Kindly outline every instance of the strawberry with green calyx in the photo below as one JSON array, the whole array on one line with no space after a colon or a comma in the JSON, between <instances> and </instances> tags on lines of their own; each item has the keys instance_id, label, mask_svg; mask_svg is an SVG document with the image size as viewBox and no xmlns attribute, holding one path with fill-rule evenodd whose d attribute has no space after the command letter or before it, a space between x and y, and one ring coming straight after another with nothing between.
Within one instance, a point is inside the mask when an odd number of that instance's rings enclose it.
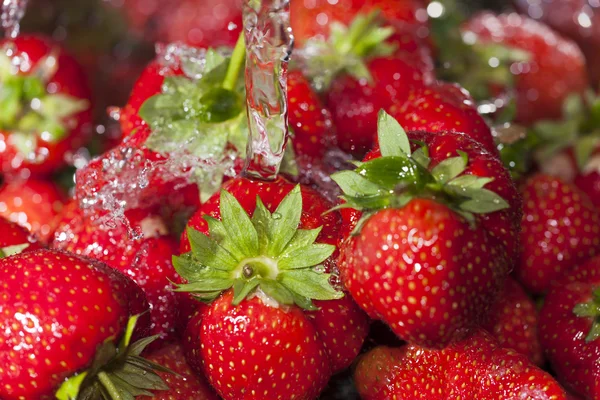
<instances>
[{"instance_id":1,"label":"strawberry with green calyx","mask_svg":"<svg viewBox=\"0 0 600 400\"><path fill-rule=\"evenodd\" d=\"M362 210L363 214L352 235L341 246L339 263L343 282L358 304L370 315L386 322L401 339L428 347L442 347L462 336L466 331L484 318L511 267L509 252L513 249L494 242L493 236L499 235L508 244L513 244L512 235L502 232L513 229L516 215L510 204L494 191L484 188L493 181L494 174L503 180L506 172L498 161L495 173L479 177L475 169L466 174L468 164L480 165L481 157L492 157L478 146L466 147L474 155L473 160L452 141L455 135L438 137L439 142L430 148L442 155L441 159L422 144L413 151L409 139L400 125L385 112L380 112L379 137L381 156L358 164L357 170L336 173L332 177L344 191L342 207ZM485 219L486 214L495 215L500 219Z\"/></svg>"},{"instance_id":2,"label":"strawberry with green calyx","mask_svg":"<svg viewBox=\"0 0 600 400\"><path fill-rule=\"evenodd\" d=\"M171 371L158 364L148 360L140 356L147 346L155 340L158 336L148 337L131 343L136 324L139 316L133 316L129 320L123 336L116 346L114 337L109 338L99 346L91 365L86 371L79 373L65 381L56 392L56 399L61 400L82 400L105 399L110 400L133 399L137 396L153 396L153 390L162 391L169 389L157 372L170 373Z\"/></svg>"},{"instance_id":3,"label":"strawberry with green calyx","mask_svg":"<svg viewBox=\"0 0 600 400\"><path fill-rule=\"evenodd\" d=\"M356 356L367 332L367 321L363 314L331 284L331 257L336 247L320 240L322 227L314 224L324 210L314 214L314 205L304 200L312 196L310 189L292 185L280 179L274 183L240 179L229 182L218 197L218 213L214 217L205 214L206 234L188 228L187 236L192 250L173 259L176 269L188 283L180 286L179 290L188 291L210 305L189 322L185 337L186 355L191 366L202 370L220 395L227 399L250 398L315 398L324 387L332 373L348 366ZM264 188L264 197L253 197L251 192ZM247 206L251 196L255 205ZM307 225L315 228L302 229ZM347 353L340 358L339 352Z\"/></svg>"},{"instance_id":4,"label":"strawberry with green calyx","mask_svg":"<svg viewBox=\"0 0 600 400\"><path fill-rule=\"evenodd\" d=\"M600 373L599 363L600 357L600 315L599 311L600 297L600 257L595 257L563 274L552 286L545 299L544 304L540 312L540 340L546 355L559 380L565 384L566 388L586 399L597 399L600 395L599 377Z\"/></svg>"},{"instance_id":5,"label":"strawberry with green calyx","mask_svg":"<svg viewBox=\"0 0 600 400\"><path fill-rule=\"evenodd\" d=\"M54 171L65 163L65 153L74 150L85 142L91 118L90 92L82 69L76 61L57 44L46 38L32 35L0 41L0 87L3 93L0 103L2 110L0 117L0 138L4 148L0 162L4 173L16 173L23 169L28 169L33 175L46 175Z\"/></svg>"},{"instance_id":6,"label":"strawberry with green calyx","mask_svg":"<svg viewBox=\"0 0 600 400\"><path fill-rule=\"evenodd\" d=\"M304 52L303 68L317 89L325 93L326 104L332 113L334 123L338 130L338 145L344 150L361 156L372 147L374 135L376 131L377 111L382 108L388 110L393 104L404 102L408 97L409 90L414 86L421 86L434 80L431 71L421 66L426 63L417 61L413 64L409 60L419 58L414 54L419 52L411 47L409 51L403 51L403 41L391 41L395 32L393 28L385 26L377 11L364 15L358 15L348 27L338 24L332 24L332 34L327 42L316 40L309 42Z\"/></svg>"},{"instance_id":7,"label":"strawberry with green calyx","mask_svg":"<svg viewBox=\"0 0 600 400\"><path fill-rule=\"evenodd\" d=\"M145 337L148 329L149 319L147 314L148 304L141 289L126 277L97 261L78 257L65 252L46 250L34 250L0 259L0 284L3 294L0 300L0 306L4 311L0 317L0 324L3 334L0 343L0 363L4 368L0 370L0 397L9 400L42 400L54 398L54 393L64 380L93 366L96 350L108 340L116 340L124 336L129 317L140 314L134 334L135 338Z\"/></svg>"}]
</instances>

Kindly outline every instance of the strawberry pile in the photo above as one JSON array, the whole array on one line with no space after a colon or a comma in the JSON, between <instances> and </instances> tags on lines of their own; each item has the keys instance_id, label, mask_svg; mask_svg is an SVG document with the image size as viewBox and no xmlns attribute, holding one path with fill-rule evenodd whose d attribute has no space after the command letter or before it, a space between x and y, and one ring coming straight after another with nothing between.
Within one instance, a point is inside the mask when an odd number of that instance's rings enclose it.
<instances>
[{"instance_id":1,"label":"strawberry pile","mask_svg":"<svg viewBox=\"0 0 600 400\"><path fill-rule=\"evenodd\" d=\"M246 84L254 66L242 34L242 1L176 0L166 8L147 0L79 4L32 0L24 26L26 33L0 40L0 289L0 400L256 400L262 399L551 400L600 400L600 58L600 6L592 1L514 1L514 11L473 10L453 0L330 0L290 1L295 47L290 62L280 69L287 107L264 108L285 115L289 137L278 173L271 179L259 177L246 159L247 149L267 155L255 140L256 123L247 99L275 82ZM138 60L129 47L133 36L138 43L156 43L156 55ZM91 48L105 49L115 39L122 53L118 58L89 54ZM99 25L107 35L90 34Z\"/></svg>"}]
</instances>

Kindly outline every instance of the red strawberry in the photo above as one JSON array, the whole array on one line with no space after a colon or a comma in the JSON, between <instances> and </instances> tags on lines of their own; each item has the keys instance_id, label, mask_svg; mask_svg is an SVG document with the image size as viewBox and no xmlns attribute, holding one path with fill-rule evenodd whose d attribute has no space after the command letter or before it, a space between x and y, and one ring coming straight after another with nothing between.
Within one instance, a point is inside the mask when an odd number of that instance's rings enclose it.
<instances>
[{"instance_id":1,"label":"red strawberry","mask_svg":"<svg viewBox=\"0 0 600 400\"><path fill-rule=\"evenodd\" d=\"M309 3L301 1L290 2L291 22L295 38L300 44L317 35L329 36L329 27L335 22L349 24L357 14L366 14L376 10L381 10L385 18L392 22L423 25L427 18L427 14L424 9L425 3L419 0L342 0L334 2L323 0L317 0Z\"/></svg>"},{"instance_id":2,"label":"red strawberry","mask_svg":"<svg viewBox=\"0 0 600 400\"><path fill-rule=\"evenodd\" d=\"M158 3L154 3L141 0L126 0L122 3L125 12L134 29L143 34L152 41L161 40L167 42L181 42L200 47L234 45L242 27L242 14L241 9L242 1L238 0L213 1L195 0L174 0L169 3L169 7L163 7Z\"/></svg>"},{"instance_id":3,"label":"red strawberry","mask_svg":"<svg viewBox=\"0 0 600 400\"><path fill-rule=\"evenodd\" d=\"M47 175L63 165L67 154L83 145L91 132L91 114L90 93L82 67L56 43L47 38L39 36L21 36L16 39L5 39L0 42L0 78L3 82L2 114L0 118L1 165L3 174L16 174L24 170L30 171L24 176L35 175Z\"/></svg>"},{"instance_id":4,"label":"red strawberry","mask_svg":"<svg viewBox=\"0 0 600 400\"><path fill-rule=\"evenodd\" d=\"M26 230L22 227L4 218L0 217L0 251L3 256L11 255L19 253L23 251L30 251L39 249L41 246L33 236Z\"/></svg>"},{"instance_id":5,"label":"red strawberry","mask_svg":"<svg viewBox=\"0 0 600 400\"><path fill-rule=\"evenodd\" d=\"M288 75L287 83L288 87L289 125L293 135L292 143L298 161L302 164L309 164L321 161L327 150L335 145L335 132L330 113L322 104L321 100L311 87L309 82L300 71L291 71Z\"/></svg>"},{"instance_id":6,"label":"red strawberry","mask_svg":"<svg viewBox=\"0 0 600 400\"><path fill-rule=\"evenodd\" d=\"M183 255L174 259L176 269L188 283L180 287L211 303L206 310L202 310L190 321L185 336L186 357L192 367L203 371L221 396L227 399L253 398L315 398L325 386L331 374L347 367L357 355L368 330L368 321L356 305L331 286L329 271L335 272L328 259L335 250L336 232L339 219L335 212L322 214L332 206L312 189L293 185L281 178L273 182L255 181L239 178L225 183L223 191L209 200L191 220L188 230L182 241ZM211 272L215 264L220 268ZM247 215L253 211L252 219Z\"/></svg>"},{"instance_id":7,"label":"red strawberry","mask_svg":"<svg viewBox=\"0 0 600 400\"><path fill-rule=\"evenodd\" d=\"M600 284L600 258L595 257L581 265L571 269L552 285L545 299L540 315L540 339L546 355L558 377L562 381L574 392L587 399L595 399L600 398L600 387L599 382L600 370L598 364L600 351L598 339L598 288Z\"/></svg>"},{"instance_id":8,"label":"red strawberry","mask_svg":"<svg viewBox=\"0 0 600 400\"><path fill-rule=\"evenodd\" d=\"M88 216L78 206L77 202L72 201L65 208L54 236L52 247L99 260L128 276L144 290L151 307L150 313L152 321L151 334L160 335L161 342L174 339L179 325L178 299L186 295L173 293L173 284L178 278L171 261L171 256L177 252L177 246L170 237L163 221L160 217L144 210L131 210L126 213L128 227L123 221L107 220L107 216L95 214ZM141 237L132 237L136 231Z\"/></svg>"},{"instance_id":9,"label":"red strawberry","mask_svg":"<svg viewBox=\"0 0 600 400\"><path fill-rule=\"evenodd\" d=\"M514 13L496 15L487 11L475 16L465 25L463 35L469 36L478 43L484 45L500 45L529 52L529 61L521 61L513 63L510 68L515 80L517 121L527 124L544 119L557 119L562 115L563 103L570 94L583 92L589 84L583 55L575 43L561 36L545 25L529 18Z\"/></svg>"},{"instance_id":10,"label":"red strawberry","mask_svg":"<svg viewBox=\"0 0 600 400\"><path fill-rule=\"evenodd\" d=\"M136 344L137 349L127 350L135 324L128 323L129 317L148 310L143 293L132 281L103 264L57 251L37 250L5 258L0 261L0 272L2 289L0 326L3 333L0 342L0 378L2 382L0 397L9 400L41 400L55 398L55 392L65 380L95 364L89 376L73 377L56 395L60 398L74 398L80 393L100 395L101 386L112 399L121 391L129 392L143 388L162 388L157 382L153 364L139 364L138 372L145 371L147 378L137 375L138 381L129 380L131 373L122 370L123 363L138 355L145 345ZM145 322L135 317L131 322L138 320L137 330L140 335L145 331ZM120 376L132 385L126 390L117 375L121 372L125 374ZM97 384L96 377L113 385ZM118 348L113 342L122 337L122 341Z\"/></svg>"},{"instance_id":11,"label":"red strawberry","mask_svg":"<svg viewBox=\"0 0 600 400\"><path fill-rule=\"evenodd\" d=\"M463 133L482 145L487 151L494 155L498 154L490 128L477 111L475 103L468 92L457 84L452 84L439 82L425 87L416 87L411 90L405 102L392 105L389 111L392 116L398 120L404 129L411 131L441 132L442 131Z\"/></svg>"},{"instance_id":12,"label":"red strawberry","mask_svg":"<svg viewBox=\"0 0 600 400\"><path fill-rule=\"evenodd\" d=\"M341 245L339 264L344 285L362 308L372 316L386 322L401 339L429 347L442 347L464 335L467 329L481 321L486 315L511 266L507 253L510 248L494 242L492 235L509 245L514 245L514 223L518 215L518 203L506 171L497 160L495 165L487 160L496 160L466 137L458 135L436 135L437 140L425 139L418 142L432 146L412 151L408 138L396 120L381 111L379 126L379 141L383 157L375 158L360 165L357 170L337 173L332 176L344 192L345 207L363 210L363 215L352 235ZM507 193L513 207L499 196L499 192ZM496 175L500 182L484 189ZM486 219L478 215L491 215Z\"/></svg>"},{"instance_id":13,"label":"red strawberry","mask_svg":"<svg viewBox=\"0 0 600 400\"><path fill-rule=\"evenodd\" d=\"M485 331L479 330L464 340L442 350L427 350L411 344L400 348L376 348L361 358L355 373L355 380L362 398L366 400L374 400L395 398L413 400L479 399L483 400L502 399L520 399L553 400L566 399L566 394L557 382L547 373L531 364L524 356L502 347Z\"/></svg>"},{"instance_id":14,"label":"red strawberry","mask_svg":"<svg viewBox=\"0 0 600 400\"><path fill-rule=\"evenodd\" d=\"M600 75L598 67L600 66L600 56L598 50L600 46L600 14L597 3L587 0L546 0L542 2L534 2L530 0L518 0L513 1L522 12L528 14L531 18L540 20L576 42L586 56L588 68L593 83L596 87L600 82Z\"/></svg>"},{"instance_id":15,"label":"red strawberry","mask_svg":"<svg viewBox=\"0 0 600 400\"><path fill-rule=\"evenodd\" d=\"M549 288L552 281L569 269L596 255L600 250L599 225L599 216L586 195L573 186L553 177L541 174L531 177L524 185L522 190L524 213L522 221L520 264L516 271L516 276L529 291L536 293L543 293Z\"/></svg>"},{"instance_id":16,"label":"red strawberry","mask_svg":"<svg viewBox=\"0 0 600 400\"><path fill-rule=\"evenodd\" d=\"M166 368L175 373L158 373L168 387L168 390L158 392L152 397L141 396L139 399L154 400L217 400L218 398L212 389L203 378L195 374L190 368L185 359L183 350L179 344L172 344L147 356L147 360L151 361Z\"/></svg>"},{"instance_id":17,"label":"red strawberry","mask_svg":"<svg viewBox=\"0 0 600 400\"><path fill-rule=\"evenodd\" d=\"M511 348L528 357L531 362L537 365L542 365L544 360L541 346L538 337L538 313L534 301L528 296L520 285L510 277L506 283L490 313L489 321L484 326L495 338L503 347Z\"/></svg>"},{"instance_id":18,"label":"red strawberry","mask_svg":"<svg viewBox=\"0 0 600 400\"><path fill-rule=\"evenodd\" d=\"M49 181L31 179L26 181L14 181L6 183L0 190L0 215L27 228L31 232L44 242L46 243L56 228L56 217L62 209L65 201L65 195L55 184Z\"/></svg>"},{"instance_id":19,"label":"red strawberry","mask_svg":"<svg viewBox=\"0 0 600 400\"><path fill-rule=\"evenodd\" d=\"M331 111L338 134L338 144L342 150L361 156L371 148L376 130L377 112L382 108L387 110L394 104L405 101L411 88L415 86L419 87L433 80L430 57L427 53L424 60L421 50L424 46L419 43L414 32L396 31L393 27L385 26L375 11L368 14L359 14L348 27L336 26L331 29L336 31L327 42L316 40L308 43L303 62L306 72L311 78L315 87L324 92L327 106Z\"/></svg>"}]
</instances>

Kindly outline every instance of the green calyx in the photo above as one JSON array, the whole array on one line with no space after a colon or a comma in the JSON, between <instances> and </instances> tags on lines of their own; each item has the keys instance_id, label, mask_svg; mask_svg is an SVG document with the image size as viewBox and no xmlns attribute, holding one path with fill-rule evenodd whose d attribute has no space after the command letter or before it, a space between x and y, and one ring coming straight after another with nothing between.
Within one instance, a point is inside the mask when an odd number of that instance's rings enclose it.
<instances>
[{"instance_id":1,"label":"green calyx","mask_svg":"<svg viewBox=\"0 0 600 400\"><path fill-rule=\"evenodd\" d=\"M468 90L477 101L493 98L490 88L495 87L510 91L514 86L514 75L509 71L512 63L528 61L531 57L530 53L516 48L492 43L479 43L475 34L471 32L462 33L461 26L467 21L466 12L459 6L455 0L445 0L437 3L442 7L440 14L430 19L432 37L438 51L438 56L436 60L436 76L442 80L459 83Z\"/></svg>"},{"instance_id":2,"label":"green calyx","mask_svg":"<svg viewBox=\"0 0 600 400\"><path fill-rule=\"evenodd\" d=\"M64 138L69 132L69 119L86 110L90 107L90 102L60 93L51 94L46 92L46 85L56 71L56 56L52 54L41 60L37 63L36 68L26 75L21 74L12 64L11 58L0 50L0 110L0 131L10 132L10 141L23 156L28 156L36 149L38 139L41 138L48 142L57 142Z\"/></svg>"},{"instance_id":3,"label":"green calyx","mask_svg":"<svg viewBox=\"0 0 600 400\"><path fill-rule=\"evenodd\" d=\"M344 171L333 174L332 179L342 188L344 204L340 206L366 211L363 218L368 218L372 212L386 208L401 208L414 198L431 198L445 204L470 222L474 222L474 214L492 213L509 207L508 203L494 192L483 187L494 179L463 174L468 164L468 156L459 150L457 157L449 158L441 162L433 168L429 168L430 161L427 147L423 144L415 151L411 153L411 144L404 130L397 121L383 110L379 112L378 136L382 157L363 163L357 163L357 168L352 171Z\"/></svg>"},{"instance_id":4,"label":"green calyx","mask_svg":"<svg viewBox=\"0 0 600 400\"><path fill-rule=\"evenodd\" d=\"M56 393L56 399L61 400L133 400L138 396L154 396L153 390L168 390L168 387L156 372L174 373L168 369L147 360L140 356L146 347L155 340L157 336L148 337L131 344L131 340L139 315L130 318L123 337L116 347L113 338L110 338L99 347L91 366L87 370L72 377L64 382Z\"/></svg>"},{"instance_id":5,"label":"green calyx","mask_svg":"<svg viewBox=\"0 0 600 400\"><path fill-rule=\"evenodd\" d=\"M3 258L18 254L19 254L24 250L31 245L28 243L22 243L24 244L13 245L0 248L0 258Z\"/></svg>"},{"instance_id":6,"label":"green calyx","mask_svg":"<svg viewBox=\"0 0 600 400\"><path fill-rule=\"evenodd\" d=\"M592 324L590 330L587 335L585 339L588 343L597 339L600 337L600 288L596 288L592 293L592 298L589 302L585 303L578 304L573 308L573 312L577 317L588 318L592 318Z\"/></svg>"},{"instance_id":7,"label":"green calyx","mask_svg":"<svg viewBox=\"0 0 600 400\"><path fill-rule=\"evenodd\" d=\"M572 147L579 168L583 170L600 141L600 98L589 90L582 94L573 94L566 99L563 106L563 118L558 121L539 121L531 127L529 135L537 139L536 145L532 147L536 160L541 163L566 148Z\"/></svg>"},{"instance_id":8,"label":"green calyx","mask_svg":"<svg viewBox=\"0 0 600 400\"><path fill-rule=\"evenodd\" d=\"M331 275L324 272L323 262L333 254L336 246L314 243L321 229L304 230L298 229L302 211L302 199L299 186L296 186L282 201L274 213L270 213L259 198L253 216L249 216L235 198L226 191L221 191L220 203L221 221L205 215L209 227L210 237L191 228L187 229L192 251L172 259L178 273L189 282L178 287L177 291L192 292L200 301L211 302L224 291L233 288L233 304L237 305L249 295L264 294L283 306L295 304L305 309L315 309L312 300L328 300L341 298L343 293L333 288L330 282Z\"/></svg>"},{"instance_id":9,"label":"green calyx","mask_svg":"<svg viewBox=\"0 0 600 400\"><path fill-rule=\"evenodd\" d=\"M327 41L316 39L309 40L306 46L306 58L303 62L306 75L311 78L315 87L319 90L325 90L339 73L347 73L358 79L366 79L371 82L372 78L365 62L369 59L377 57L390 55L396 50L394 46L385 42L394 33L394 29L390 27L385 27L379 11L374 11L368 14L359 14L348 27L338 22L332 23L330 35Z\"/></svg>"}]
</instances>

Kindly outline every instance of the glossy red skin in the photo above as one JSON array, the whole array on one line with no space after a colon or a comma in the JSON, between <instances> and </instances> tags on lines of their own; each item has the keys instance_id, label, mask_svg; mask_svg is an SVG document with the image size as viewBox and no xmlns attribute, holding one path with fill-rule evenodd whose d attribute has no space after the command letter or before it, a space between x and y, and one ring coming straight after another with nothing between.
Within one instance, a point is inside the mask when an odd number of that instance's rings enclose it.
<instances>
[{"instance_id":1,"label":"glossy red skin","mask_svg":"<svg viewBox=\"0 0 600 400\"><path fill-rule=\"evenodd\" d=\"M244 178L236 178L224 183L222 188L232 194L240 203L247 213L252 214L256 206L256 199L258 195L269 211L274 212L281 201L296 185L281 177L273 181L261 181ZM312 188L302 185L301 188L303 207L299 229L314 229L322 226L317 242L337 245L338 240L340 219L336 212L323 214L332 208L331 204ZM220 218L220 194L216 193L188 220L188 226L204 234L208 234L208 225L203 217L209 215L215 218ZM180 243L180 253L185 253L191 250L186 231L183 231Z\"/></svg>"},{"instance_id":2,"label":"glossy red skin","mask_svg":"<svg viewBox=\"0 0 600 400\"><path fill-rule=\"evenodd\" d=\"M510 348L526 356L534 364L540 366L544 363L543 353L538 336L538 311L534 302L526 293L519 283L513 279L509 278L489 314L489 321L483 325L503 347Z\"/></svg>"},{"instance_id":3,"label":"glossy red skin","mask_svg":"<svg viewBox=\"0 0 600 400\"><path fill-rule=\"evenodd\" d=\"M510 208L490 214L476 215L479 222L488 232L494 238L504 245L512 260L517 260L518 254L518 245L521 216L521 199L507 170L497 158L483 149L480 145L465 135L456 134L445 132L432 133L422 132L408 132L409 139L424 143L428 146L431 161L429 169L433 168L442 161L448 158L457 156L457 149L468 154L469 162L464 173L482 177L491 177L495 179L484 187L494 191L509 203ZM342 236L345 237L354 227L359 215L356 211L348 211L341 213L344 220L342 228ZM382 156L377 146L365 157L365 161ZM413 142L413 151L417 150L417 145Z\"/></svg>"},{"instance_id":4,"label":"glossy red skin","mask_svg":"<svg viewBox=\"0 0 600 400\"><path fill-rule=\"evenodd\" d=\"M458 132L463 133L482 145L490 154L499 155L490 128L477 111L475 103L468 92L456 84L437 82L426 87L422 86L413 88L406 97L406 101L392 105L389 111L392 116L397 119L405 130L433 132Z\"/></svg>"},{"instance_id":5,"label":"glossy red skin","mask_svg":"<svg viewBox=\"0 0 600 400\"><path fill-rule=\"evenodd\" d=\"M592 171L587 173L581 173L575 176L573 183L581 190L586 193L587 196L597 209L600 209L600 173L596 171Z\"/></svg>"},{"instance_id":6,"label":"glossy red skin","mask_svg":"<svg viewBox=\"0 0 600 400\"><path fill-rule=\"evenodd\" d=\"M531 54L532 60L520 66L514 64L511 69L525 72L515 75L517 111L516 121L526 124L530 124L541 119L555 119L561 117L563 102L569 94L582 92L589 84L584 57L577 45L570 40L563 37L544 24L515 13L495 15L489 12L483 12L472 18L463 29L477 34L479 43L497 43L527 51Z\"/></svg>"},{"instance_id":7,"label":"glossy red skin","mask_svg":"<svg viewBox=\"0 0 600 400\"><path fill-rule=\"evenodd\" d=\"M227 292L211 304L204 314L199 325L189 325L186 334L198 338L201 344L198 352L203 370L211 384L224 399L238 400L245 399L315 399L324 388L331 374L328 356L315 328L307 319L302 310L294 306L286 308L266 306L258 297L244 300L236 307L231 304L233 297L232 292ZM194 355L187 354L188 359Z\"/></svg>"},{"instance_id":8,"label":"glossy red skin","mask_svg":"<svg viewBox=\"0 0 600 400\"><path fill-rule=\"evenodd\" d=\"M317 0L312 2L294 1L290 2L291 23L295 38L299 44L303 44L307 39L317 35L329 36L330 24L335 21L348 25L358 13L366 14L376 9L381 10L383 16L392 23L415 25L415 30L421 26L425 26L427 15L424 11L425 3L419 0L343 0L332 2L325 0ZM420 17L425 19L418 19L416 13L421 10Z\"/></svg>"},{"instance_id":9,"label":"glossy red skin","mask_svg":"<svg viewBox=\"0 0 600 400\"><path fill-rule=\"evenodd\" d=\"M25 176L46 176L65 164L66 153L77 149L86 143L91 132L92 105L88 108L73 117L73 127L65 137L59 141L54 143L47 142L39 138L36 154L42 154L39 149L47 149L48 154L38 162L25 161L10 142L11 131L0 132L0 141L4 150L0 152L0 162L3 174L13 175L21 173L25 170L30 171ZM49 39L42 36L32 35L25 35L11 41L5 40L0 41L0 47L12 43L18 55L25 55L29 58L31 65L30 71L34 69L41 59L58 50L57 70L54 76L50 78L46 89L54 93L61 93L90 101L91 95L87 80L81 66L56 43ZM20 72L25 76L28 71Z\"/></svg>"},{"instance_id":10,"label":"glossy red skin","mask_svg":"<svg viewBox=\"0 0 600 400\"><path fill-rule=\"evenodd\" d=\"M309 163L321 161L327 150L335 145L335 132L330 111L324 107L321 100L300 71L290 71L287 78L289 113L289 125L294 133L292 141L297 158L304 160Z\"/></svg>"},{"instance_id":11,"label":"glossy red skin","mask_svg":"<svg viewBox=\"0 0 600 400\"><path fill-rule=\"evenodd\" d=\"M524 185L522 189L524 212L522 222L520 263L515 272L518 279L530 292L541 294L548 290L552 281L566 271L600 253L599 222L600 216L585 194L578 190L574 185L563 182L557 178L539 174L530 178Z\"/></svg>"},{"instance_id":12,"label":"glossy red skin","mask_svg":"<svg viewBox=\"0 0 600 400\"><path fill-rule=\"evenodd\" d=\"M332 112L333 120L338 132L338 144L341 149L360 157L372 148L377 129L377 116L380 109L390 110L394 104L402 103L408 98L410 90L414 87L420 87L433 81L433 76L430 71L421 69L416 65L412 65L403 58L393 56L388 58L383 57L370 60L367 65L372 77L372 85L364 79L360 81L347 74L340 75L331 84L326 94L326 104Z\"/></svg>"},{"instance_id":13,"label":"glossy red skin","mask_svg":"<svg viewBox=\"0 0 600 400\"><path fill-rule=\"evenodd\" d=\"M392 399L419 400L473 399L484 400L528 398L539 400L566 400L566 394L557 382L547 373L531 364L526 357L511 350L501 347L486 331L478 330L469 337L442 350L427 350L414 345L407 345L397 349L385 348L375 348L362 359L371 362L364 365L359 364L355 374L355 382L368 384L357 386L362 398L366 400ZM368 369L374 362L368 358L374 358L380 367L376 382L369 374L373 375L372 369ZM387 361L392 365L384 365Z\"/></svg>"},{"instance_id":14,"label":"glossy red skin","mask_svg":"<svg viewBox=\"0 0 600 400\"><path fill-rule=\"evenodd\" d=\"M31 179L26 181L12 181L7 183L0 188L0 215L27 228L30 232L34 234L43 242L47 242L50 238L56 227L56 218L63 208L66 197L60 188L51 181Z\"/></svg>"},{"instance_id":15,"label":"glossy red skin","mask_svg":"<svg viewBox=\"0 0 600 400\"><path fill-rule=\"evenodd\" d=\"M169 3L169 7L161 7L162 3L155 3L142 0L125 0L123 4L124 10L133 29L139 32L152 41L175 42L181 42L200 47L215 47L228 45L234 46L242 27L242 16L241 9L242 1L236 0L207 1L203 0L174 0ZM233 29L229 29L229 23L235 24Z\"/></svg>"},{"instance_id":16,"label":"glossy red skin","mask_svg":"<svg viewBox=\"0 0 600 400\"><path fill-rule=\"evenodd\" d=\"M583 264L572 268L569 272L562 275L560 280L553 284L545 299L540 315L540 339L546 355L558 377L569 389L587 399L600 399L600 342L596 340L586 343L585 338L589 332L592 325L592 318L578 317L573 313L574 306L581 303L586 303L592 300L592 292L600 286L600 258L596 257Z\"/></svg>"},{"instance_id":17,"label":"glossy red skin","mask_svg":"<svg viewBox=\"0 0 600 400\"><path fill-rule=\"evenodd\" d=\"M64 379L89 366L98 346L111 336L118 339L126 325L128 317L144 311L138 307L143 303L143 293L127 278L103 264L93 262L62 252L47 250L36 250L0 260L0 271L2 291L0 324L2 333L0 337L0 365L6 367L0 371L1 382L0 395L5 400L39 400L54 399L54 392Z\"/></svg>"},{"instance_id":18,"label":"glossy red skin","mask_svg":"<svg viewBox=\"0 0 600 400\"><path fill-rule=\"evenodd\" d=\"M402 208L381 210L368 219L357 236L352 236L343 243L340 250L339 267L344 285L361 307L371 315L387 323L400 339L428 347L442 347L463 337L467 330L483 320L510 269L510 263L502 246L494 242L481 226L474 228L447 207L432 200L414 199Z\"/></svg>"},{"instance_id":19,"label":"glossy red skin","mask_svg":"<svg viewBox=\"0 0 600 400\"><path fill-rule=\"evenodd\" d=\"M73 201L66 206L58 224L52 244L52 248L68 251L75 254L99 260L129 277L141 287L150 303L151 331L152 335L159 335L160 340L152 344L152 349L164 342L176 339L180 314L178 304L179 298L186 296L173 292L173 282L181 282L173 267L171 258L177 251L177 243L166 234L165 227L161 219L145 210L133 210L126 214L133 229L140 229L144 236L140 239L132 239L123 221L112 221L112 225L108 225L100 220L100 215L87 216L78 206L77 202Z\"/></svg>"},{"instance_id":20,"label":"glossy red skin","mask_svg":"<svg viewBox=\"0 0 600 400\"><path fill-rule=\"evenodd\" d=\"M160 391L155 391L155 395L151 397L147 396L140 396L139 399L152 400L218 400L218 397L210 386L202 376L195 374L187 363L181 345L177 344L171 344L145 357L148 360L158 364L173 371L176 374L160 372L158 374L169 388L168 390Z\"/></svg>"},{"instance_id":21,"label":"glossy red skin","mask_svg":"<svg viewBox=\"0 0 600 400\"><path fill-rule=\"evenodd\" d=\"M592 6L593 1L585 0L546 0L542 2L535 2L526 0L515 0L514 2L519 10L534 19L539 19L559 32L575 41L579 46L585 55L591 79L593 85L597 86L600 82L600 38L600 12L597 6ZM578 19L581 14L585 15L591 24L589 26L578 23Z\"/></svg>"}]
</instances>

